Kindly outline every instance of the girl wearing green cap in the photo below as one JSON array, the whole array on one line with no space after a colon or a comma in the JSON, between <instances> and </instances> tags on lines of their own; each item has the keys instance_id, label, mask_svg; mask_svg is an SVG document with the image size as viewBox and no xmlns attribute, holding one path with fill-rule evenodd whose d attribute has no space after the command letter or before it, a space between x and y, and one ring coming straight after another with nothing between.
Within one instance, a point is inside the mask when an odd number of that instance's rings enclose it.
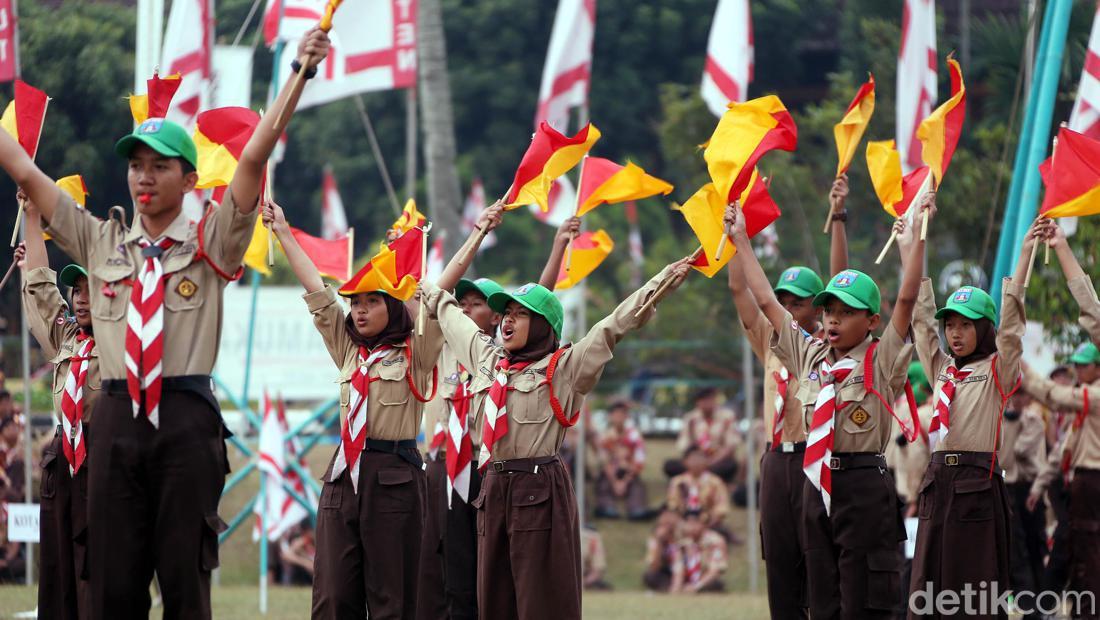
<instances>
[{"instance_id":1,"label":"girl wearing green cap","mask_svg":"<svg viewBox=\"0 0 1100 620\"><path fill-rule=\"evenodd\" d=\"M914 323L914 341L921 364L933 384L934 413L927 432L932 459L918 489L918 531L910 585L911 592L928 591L933 597L942 591L999 587L1003 590L1010 588L1009 553L1010 511L1008 493L995 458L1001 442L1002 416L1010 395L1020 386L1022 339L1026 325L1023 283L1031 250L1039 231L1034 225L1025 238L1015 274L1004 281L1000 322L993 299L979 288L964 285L949 296L946 304L937 311L931 279L922 278ZM903 266L910 267L907 252L916 232L901 219L896 224Z\"/></svg>"},{"instance_id":2,"label":"girl wearing green cap","mask_svg":"<svg viewBox=\"0 0 1100 620\"><path fill-rule=\"evenodd\" d=\"M629 331L641 327L654 315L651 307L639 313L664 282L670 291L680 285L690 267L687 258L668 266L572 346L560 347L563 314L561 304L547 288L531 282L510 294L501 292L490 295L489 306L503 315L500 347L484 336L477 325L462 312L453 296L428 282L423 285L429 315L437 317L443 334L461 364L472 371L474 392L488 388L477 466L485 473L480 494L471 503L478 511L478 591L479 617L485 620L579 618L581 595L579 521L570 475L557 455L567 428L575 424L586 395L594 388L618 341Z\"/></svg>"}]
</instances>

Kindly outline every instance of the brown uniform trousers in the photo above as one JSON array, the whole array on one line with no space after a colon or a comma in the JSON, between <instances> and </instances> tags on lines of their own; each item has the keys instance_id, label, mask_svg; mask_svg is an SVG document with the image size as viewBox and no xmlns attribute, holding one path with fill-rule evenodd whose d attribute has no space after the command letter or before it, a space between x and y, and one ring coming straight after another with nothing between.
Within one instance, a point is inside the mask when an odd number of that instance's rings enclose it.
<instances>
[{"instance_id":1,"label":"brown uniform trousers","mask_svg":"<svg viewBox=\"0 0 1100 620\"><path fill-rule=\"evenodd\" d=\"M1100 598L1100 470L1075 468L1073 478L1070 484L1070 502L1069 506L1070 520L1071 559L1070 568L1070 590L1082 593L1087 592L1092 594L1093 602ZM1086 598L1083 610L1074 610L1074 617L1097 618L1096 609L1090 609Z\"/></svg>"},{"instance_id":2,"label":"brown uniform trousers","mask_svg":"<svg viewBox=\"0 0 1100 620\"><path fill-rule=\"evenodd\" d=\"M442 448L434 459L430 458L426 459L426 496L424 524L419 563L420 567L416 617L421 620L448 619L445 583L444 541L446 532L446 476L445 454Z\"/></svg>"},{"instance_id":3,"label":"brown uniform trousers","mask_svg":"<svg viewBox=\"0 0 1100 620\"><path fill-rule=\"evenodd\" d=\"M70 475L68 464L62 449L62 439L58 433L46 447L43 454L40 493L41 502L40 529L41 560L38 595L38 617L45 619L84 619L90 617L91 603L86 563L87 555L87 460L74 477ZM84 441L88 441L88 426L84 425Z\"/></svg>"},{"instance_id":4,"label":"brown uniform trousers","mask_svg":"<svg viewBox=\"0 0 1100 620\"><path fill-rule=\"evenodd\" d=\"M446 576L446 592L448 603L450 620L472 620L478 617L477 585L478 567L478 545L477 510L473 505L462 500L456 493L452 491L451 505L446 515L446 531L444 537L444 549ZM475 464L472 464L469 497L472 503L478 496L482 485L482 477ZM473 455L479 454L479 446L474 446Z\"/></svg>"},{"instance_id":5,"label":"brown uniform trousers","mask_svg":"<svg viewBox=\"0 0 1100 620\"><path fill-rule=\"evenodd\" d=\"M420 462L420 456L414 445L397 454L364 450L360 462L358 493L352 487L349 467L333 482L324 482L319 503L317 526L317 546L326 552L316 554L312 616L316 619L362 618L369 612L371 620L400 619L412 620L416 617L419 561L426 502L426 478L422 467L410 461ZM323 479L330 478L331 462Z\"/></svg>"},{"instance_id":6,"label":"brown uniform trousers","mask_svg":"<svg viewBox=\"0 0 1100 620\"><path fill-rule=\"evenodd\" d=\"M88 509L88 569L92 592L92 617L107 619L147 618L150 606L149 586L155 570L160 584L165 618L210 618L210 571L218 566L218 534L227 527L216 512L228 467L224 439L227 433L208 387L205 392L179 389L179 385L201 386L204 380L197 377L165 377L160 406L160 429L156 429L143 417L134 418L124 381L106 381L93 413L98 441L89 441L89 486Z\"/></svg>"},{"instance_id":7,"label":"brown uniform trousers","mask_svg":"<svg viewBox=\"0 0 1100 620\"><path fill-rule=\"evenodd\" d=\"M899 605L901 558L898 544L905 536L895 482L885 467L884 457L867 453L834 453L834 458L845 459L857 455L860 459L880 461L879 466L836 469L832 470L832 514L826 514L821 494L807 478L803 485L803 536L805 541L810 613L814 620L842 619L861 620L892 617Z\"/></svg>"},{"instance_id":8,"label":"brown uniform trousers","mask_svg":"<svg viewBox=\"0 0 1100 620\"><path fill-rule=\"evenodd\" d=\"M962 592L966 587L982 592L992 592L995 581L1000 592L1010 589L1010 540L1011 524L1008 493L995 465L994 475L990 475L991 454L976 452L946 453L938 451L933 453L931 462L922 481L918 499L918 530L910 584L910 593L929 588L932 599L942 591ZM989 610L991 614L971 617L1005 618L1004 610ZM918 616L910 609L909 618L928 617Z\"/></svg>"},{"instance_id":9,"label":"brown uniform trousers","mask_svg":"<svg viewBox=\"0 0 1100 620\"><path fill-rule=\"evenodd\" d=\"M481 620L567 620L581 617L581 563L578 513L569 474L556 456L539 466L537 472L496 471L492 463L487 470L480 495L473 503L478 510L477 527L479 538L477 588Z\"/></svg>"},{"instance_id":10,"label":"brown uniform trousers","mask_svg":"<svg viewBox=\"0 0 1100 620\"><path fill-rule=\"evenodd\" d=\"M803 512L803 488L805 477L802 467L805 446L804 441L790 452L773 451L769 444L761 459L760 500L760 530L762 557L765 561L769 607L772 619L807 618L805 541L800 526L800 519Z\"/></svg>"}]
</instances>

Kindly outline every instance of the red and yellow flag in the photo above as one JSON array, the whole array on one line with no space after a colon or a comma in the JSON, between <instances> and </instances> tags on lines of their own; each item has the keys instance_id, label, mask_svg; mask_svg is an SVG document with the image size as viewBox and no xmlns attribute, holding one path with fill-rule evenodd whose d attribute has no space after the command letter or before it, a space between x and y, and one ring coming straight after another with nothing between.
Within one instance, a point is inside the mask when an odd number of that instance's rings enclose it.
<instances>
[{"instance_id":1,"label":"red and yellow flag","mask_svg":"<svg viewBox=\"0 0 1100 620\"><path fill-rule=\"evenodd\" d=\"M923 166L903 176L900 159L900 155L896 149L894 140L868 142L866 153L868 169L875 192L885 211L896 218L903 217L920 192L920 188L925 181L930 171L927 166Z\"/></svg>"},{"instance_id":2,"label":"red and yellow flag","mask_svg":"<svg viewBox=\"0 0 1100 620\"><path fill-rule=\"evenodd\" d=\"M291 226L290 231L299 245L311 260L322 275L341 281L347 281L351 276L350 269L351 261L349 237L345 236L331 240L318 238Z\"/></svg>"},{"instance_id":3,"label":"red and yellow flag","mask_svg":"<svg viewBox=\"0 0 1100 620\"><path fill-rule=\"evenodd\" d=\"M834 126L834 134L838 155L837 177L847 171L854 156L864 133L872 117L875 104L875 84L873 76L869 74L869 80L861 86L848 108L842 120Z\"/></svg>"},{"instance_id":4,"label":"red and yellow flag","mask_svg":"<svg viewBox=\"0 0 1100 620\"><path fill-rule=\"evenodd\" d=\"M712 260L725 233L723 218L727 202L712 182L704 186L678 209L686 219L704 249L693 264L694 268L708 277L713 277L734 256L736 249L732 243L727 243L718 261ZM755 170L748 186L740 197L742 209L746 219L746 231L750 239L782 215L768 192L766 180L762 181Z\"/></svg>"},{"instance_id":5,"label":"red and yellow flag","mask_svg":"<svg viewBox=\"0 0 1100 620\"><path fill-rule=\"evenodd\" d=\"M742 103L730 103L707 144L704 153L710 176L718 192L728 203L740 196L748 186L758 160L765 154L774 149L793 151L797 145L797 128L791 116L779 98L772 94Z\"/></svg>"},{"instance_id":6,"label":"red and yellow flag","mask_svg":"<svg viewBox=\"0 0 1100 620\"><path fill-rule=\"evenodd\" d=\"M389 229L399 235L418 227L422 227L427 223L427 218L418 210L414 199L410 198L406 203L401 214Z\"/></svg>"},{"instance_id":7,"label":"red and yellow flag","mask_svg":"<svg viewBox=\"0 0 1100 620\"><path fill-rule=\"evenodd\" d=\"M1051 218L1093 215L1100 213L1100 142L1063 127L1059 131L1053 155L1040 166L1040 171L1046 190L1040 213Z\"/></svg>"},{"instance_id":8,"label":"red and yellow flag","mask_svg":"<svg viewBox=\"0 0 1100 620\"><path fill-rule=\"evenodd\" d=\"M590 274L604 261L614 248L614 242L604 229L595 232L587 231L580 233L572 243L572 255L568 270L566 266L566 259L563 257L555 287L562 290L573 287Z\"/></svg>"},{"instance_id":9,"label":"red and yellow flag","mask_svg":"<svg viewBox=\"0 0 1100 620\"><path fill-rule=\"evenodd\" d=\"M86 197L90 193L81 175L77 174L60 178L54 183L73 199L75 203L81 207L86 207Z\"/></svg>"},{"instance_id":10,"label":"red and yellow flag","mask_svg":"<svg viewBox=\"0 0 1100 620\"><path fill-rule=\"evenodd\" d=\"M643 169L630 162L623 167L608 159L594 157L585 157L582 164L577 216L581 216L604 203L617 203L646 198L659 194L667 195L673 190L673 186L665 181L647 174Z\"/></svg>"},{"instance_id":11,"label":"red and yellow flag","mask_svg":"<svg viewBox=\"0 0 1100 620\"><path fill-rule=\"evenodd\" d=\"M147 80L147 95L131 95L128 100L135 124L139 124L150 118L164 118L167 114L171 102L181 83L181 77L178 73L162 78L155 71L153 77Z\"/></svg>"},{"instance_id":12,"label":"red and yellow flag","mask_svg":"<svg viewBox=\"0 0 1100 620\"><path fill-rule=\"evenodd\" d=\"M403 301L410 299L413 295L424 268L422 260L424 237L422 230L418 228L413 228L391 243L385 246L360 270L349 279L339 290L340 295L350 296L362 293L383 292Z\"/></svg>"},{"instance_id":13,"label":"red and yellow flag","mask_svg":"<svg viewBox=\"0 0 1100 620\"><path fill-rule=\"evenodd\" d=\"M505 207L511 209L524 205L536 203L544 213L548 211L548 194L554 180L575 166L588 152L601 135L598 129L590 123L572 137L567 137L556 131L547 122L541 122L516 171L512 186L505 198Z\"/></svg>"},{"instance_id":14,"label":"red and yellow flag","mask_svg":"<svg viewBox=\"0 0 1100 620\"><path fill-rule=\"evenodd\" d=\"M14 98L6 107L0 120L0 126L12 136L32 159L36 156L49 98L45 93L17 79L14 85Z\"/></svg>"},{"instance_id":15,"label":"red and yellow flag","mask_svg":"<svg viewBox=\"0 0 1100 620\"><path fill-rule=\"evenodd\" d=\"M922 160L931 170L937 188L941 184L943 176L948 167L961 135L961 131L965 118L965 101L966 91L960 66L954 58L949 57L947 61L949 66L951 85L951 97L920 123L916 134L922 145Z\"/></svg>"},{"instance_id":16,"label":"red and yellow flag","mask_svg":"<svg viewBox=\"0 0 1100 620\"><path fill-rule=\"evenodd\" d=\"M260 116L250 109L241 107L223 107L199 113L193 137L198 155L198 172L199 180L195 188L202 189L228 185L232 179L244 148L259 122Z\"/></svg>"}]
</instances>

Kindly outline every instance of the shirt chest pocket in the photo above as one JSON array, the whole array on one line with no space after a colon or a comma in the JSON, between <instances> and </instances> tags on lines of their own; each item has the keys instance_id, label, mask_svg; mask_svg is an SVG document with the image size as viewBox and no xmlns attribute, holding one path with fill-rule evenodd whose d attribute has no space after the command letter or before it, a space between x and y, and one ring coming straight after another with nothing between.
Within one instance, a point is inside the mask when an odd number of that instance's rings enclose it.
<instances>
[{"instance_id":1,"label":"shirt chest pocket","mask_svg":"<svg viewBox=\"0 0 1100 620\"><path fill-rule=\"evenodd\" d=\"M170 312L185 312L197 309L201 307L211 285L215 284L211 279L207 270L203 269L201 263L193 262L187 266L177 271L165 275L164 291L165 295L165 309Z\"/></svg>"},{"instance_id":2,"label":"shirt chest pocket","mask_svg":"<svg viewBox=\"0 0 1100 620\"><path fill-rule=\"evenodd\" d=\"M381 361L377 364L378 379L371 384L371 395L372 399L377 396L379 404L385 406L405 406L411 397L406 377L407 367L404 356Z\"/></svg>"},{"instance_id":3,"label":"shirt chest pocket","mask_svg":"<svg viewBox=\"0 0 1100 620\"><path fill-rule=\"evenodd\" d=\"M541 424L546 422L552 414L549 407L541 404L549 401L548 394L549 387L543 384L541 376L533 372L522 372L512 378L508 409L509 418L520 424Z\"/></svg>"},{"instance_id":4,"label":"shirt chest pocket","mask_svg":"<svg viewBox=\"0 0 1100 620\"><path fill-rule=\"evenodd\" d=\"M838 391L839 401L845 405L844 409L836 415L840 418L837 422L845 433L855 435L869 432L875 429L878 422L877 417L873 415L866 402L867 393L862 382L843 385Z\"/></svg>"},{"instance_id":5,"label":"shirt chest pocket","mask_svg":"<svg viewBox=\"0 0 1100 620\"><path fill-rule=\"evenodd\" d=\"M93 318L106 321L118 321L124 317L128 307L131 294L131 285L129 281L133 276L133 268L129 265L106 265L94 267L90 270L93 281L90 303L90 311Z\"/></svg>"}]
</instances>

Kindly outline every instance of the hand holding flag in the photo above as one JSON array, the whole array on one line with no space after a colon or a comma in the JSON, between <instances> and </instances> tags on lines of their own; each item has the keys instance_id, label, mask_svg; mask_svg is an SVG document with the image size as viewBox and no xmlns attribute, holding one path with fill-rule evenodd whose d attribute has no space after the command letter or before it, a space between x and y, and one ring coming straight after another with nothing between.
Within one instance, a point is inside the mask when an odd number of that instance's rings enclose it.
<instances>
[{"instance_id":1,"label":"hand holding flag","mask_svg":"<svg viewBox=\"0 0 1100 620\"><path fill-rule=\"evenodd\" d=\"M0 126L12 136L23 148L33 161L37 152L49 98L45 93L17 79L14 85L14 97L5 109L0 120ZM10 247L15 247L18 237L25 203L21 201L18 208Z\"/></svg>"},{"instance_id":2,"label":"hand holding flag","mask_svg":"<svg viewBox=\"0 0 1100 620\"><path fill-rule=\"evenodd\" d=\"M903 177L900 156L896 149L894 140L868 142L866 149L866 158L869 174L876 194L885 211L897 220L906 215L912 205L918 203L923 195L930 190L930 170L927 166L919 167ZM896 228L891 234L890 238L876 259L876 264L881 263L890 247L897 238Z\"/></svg>"},{"instance_id":3,"label":"hand holding flag","mask_svg":"<svg viewBox=\"0 0 1100 620\"><path fill-rule=\"evenodd\" d=\"M318 65L328 53L329 45L327 33L331 30L333 15L343 0L328 0L322 18L317 27L309 31L303 36L299 45L297 61L299 65L288 96L284 101L274 121L274 130L278 135L282 132L288 119L288 112L293 113L304 86L306 73Z\"/></svg>"},{"instance_id":4,"label":"hand holding flag","mask_svg":"<svg viewBox=\"0 0 1100 620\"><path fill-rule=\"evenodd\" d=\"M931 170L933 181L932 188L938 190L958 143L965 118L965 101L966 91L959 63L950 55L947 60L949 67L951 83L951 97L921 122L917 130L917 136L922 144L922 160ZM927 215L922 222L921 240L925 240L927 228Z\"/></svg>"}]
</instances>

